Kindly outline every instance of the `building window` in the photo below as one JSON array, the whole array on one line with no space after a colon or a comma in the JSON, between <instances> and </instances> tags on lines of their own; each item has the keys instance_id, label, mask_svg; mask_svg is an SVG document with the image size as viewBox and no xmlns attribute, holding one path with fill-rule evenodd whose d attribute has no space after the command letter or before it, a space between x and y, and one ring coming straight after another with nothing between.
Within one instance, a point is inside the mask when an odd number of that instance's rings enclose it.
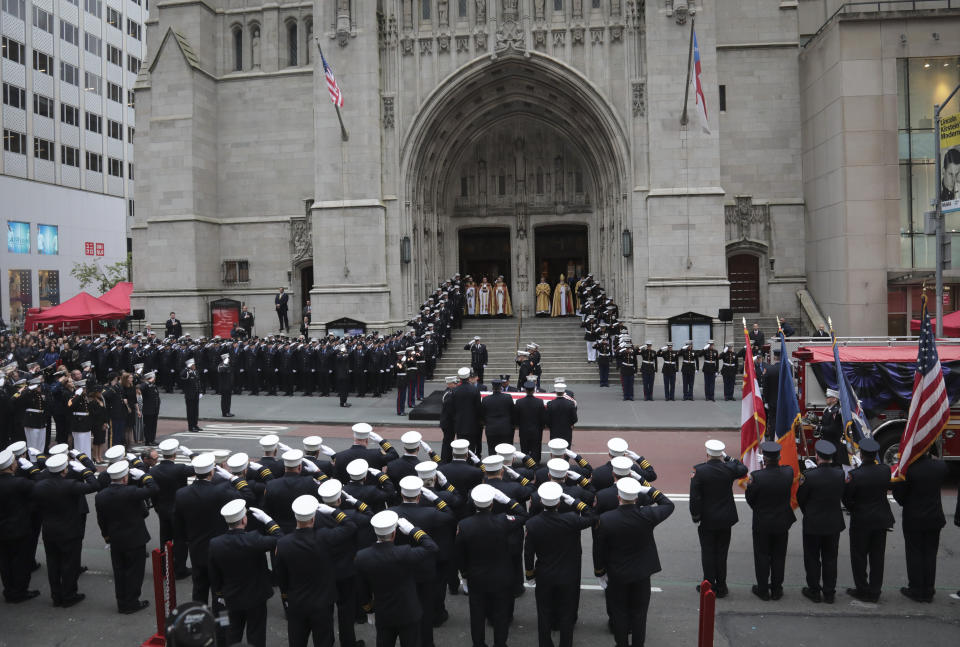
<instances>
[{"instance_id":1,"label":"building window","mask_svg":"<svg viewBox=\"0 0 960 647\"><path fill-rule=\"evenodd\" d=\"M79 112L78 108L68 104L61 103L61 122L68 125L75 126L79 126Z\"/></svg>"},{"instance_id":2,"label":"building window","mask_svg":"<svg viewBox=\"0 0 960 647\"><path fill-rule=\"evenodd\" d=\"M563 9L563 0L554 0L554 10L557 11L562 11Z\"/></svg>"},{"instance_id":3,"label":"building window","mask_svg":"<svg viewBox=\"0 0 960 647\"><path fill-rule=\"evenodd\" d=\"M52 56L37 50L33 50L33 66L35 70L48 75L52 77L54 73L53 68L53 58Z\"/></svg>"},{"instance_id":4,"label":"building window","mask_svg":"<svg viewBox=\"0 0 960 647\"><path fill-rule=\"evenodd\" d=\"M127 142L131 144L134 142L135 127L129 126L127 128Z\"/></svg>"},{"instance_id":5,"label":"building window","mask_svg":"<svg viewBox=\"0 0 960 647\"><path fill-rule=\"evenodd\" d=\"M122 141L123 137L123 128L122 124L113 120L108 120L108 137Z\"/></svg>"},{"instance_id":6,"label":"building window","mask_svg":"<svg viewBox=\"0 0 960 647\"><path fill-rule=\"evenodd\" d=\"M85 153L86 161L86 170L101 173L103 172L102 165L102 155L88 151Z\"/></svg>"},{"instance_id":7,"label":"building window","mask_svg":"<svg viewBox=\"0 0 960 647\"><path fill-rule=\"evenodd\" d=\"M55 118L55 104L54 99L41 95L35 93L33 96L33 105L34 113L42 117Z\"/></svg>"},{"instance_id":8,"label":"building window","mask_svg":"<svg viewBox=\"0 0 960 647\"><path fill-rule=\"evenodd\" d=\"M140 59L132 55L128 54L127 59L127 70L135 74L138 74L140 69L141 63Z\"/></svg>"},{"instance_id":9,"label":"building window","mask_svg":"<svg viewBox=\"0 0 960 647\"><path fill-rule=\"evenodd\" d=\"M135 39L135 40L140 41L142 40L142 28L140 24L133 20L127 17L127 34Z\"/></svg>"},{"instance_id":10,"label":"building window","mask_svg":"<svg viewBox=\"0 0 960 647\"><path fill-rule=\"evenodd\" d=\"M5 36L2 39L2 53L3 57L16 63L25 64L25 49L24 44Z\"/></svg>"},{"instance_id":11,"label":"building window","mask_svg":"<svg viewBox=\"0 0 960 647\"><path fill-rule=\"evenodd\" d=\"M311 48L313 41L313 24L312 19L308 19L305 23L305 45L304 52L305 64L309 64L311 61Z\"/></svg>"},{"instance_id":12,"label":"building window","mask_svg":"<svg viewBox=\"0 0 960 647\"><path fill-rule=\"evenodd\" d=\"M123 164L122 160L116 158L108 158L108 171L109 175L117 177L122 177L123 173Z\"/></svg>"},{"instance_id":13,"label":"building window","mask_svg":"<svg viewBox=\"0 0 960 647\"><path fill-rule=\"evenodd\" d=\"M504 174L497 175L497 195L506 195L506 179Z\"/></svg>"},{"instance_id":14,"label":"building window","mask_svg":"<svg viewBox=\"0 0 960 647\"><path fill-rule=\"evenodd\" d=\"M65 62L61 61L60 66L60 75L61 81L75 86L79 86L79 72L78 68Z\"/></svg>"},{"instance_id":15,"label":"building window","mask_svg":"<svg viewBox=\"0 0 960 647\"><path fill-rule=\"evenodd\" d=\"M2 0L2 7L3 11L15 17L25 21L26 17L25 4L25 0Z\"/></svg>"},{"instance_id":16,"label":"building window","mask_svg":"<svg viewBox=\"0 0 960 647\"><path fill-rule=\"evenodd\" d=\"M53 34L54 20L52 14L35 5L33 7L33 25L38 28L50 34Z\"/></svg>"},{"instance_id":17,"label":"building window","mask_svg":"<svg viewBox=\"0 0 960 647\"><path fill-rule=\"evenodd\" d=\"M934 268L936 264L935 235L924 235L924 212L932 210L931 203L939 190L941 200L960 198L960 179L955 171L960 170L960 151L957 147L941 150L941 160L935 159L933 105L944 101L947 95L960 81L960 57L898 59L897 63L898 83L898 135L899 149L901 260L903 267ZM946 233L952 240L950 261L956 268L960 263L960 212L944 213ZM941 164L942 182L940 187L936 187L936 164Z\"/></svg>"},{"instance_id":18,"label":"building window","mask_svg":"<svg viewBox=\"0 0 960 647\"><path fill-rule=\"evenodd\" d=\"M26 109L25 89L5 82L2 85L3 103L17 109Z\"/></svg>"},{"instance_id":19,"label":"building window","mask_svg":"<svg viewBox=\"0 0 960 647\"><path fill-rule=\"evenodd\" d=\"M61 164L64 165L74 167L79 167L80 152L78 148L64 145L61 145Z\"/></svg>"},{"instance_id":20,"label":"building window","mask_svg":"<svg viewBox=\"0 0 960 647\"><path fill-rule=\"evenodd\" d=\"M54 142L42 138L34 137L34 155L36 158L48 161L54 161Z\"/></svg>"},{"instance_id":21,"label":"building window","mask_svg":"<svg viewBox=\"0 0 960 647\"><path fill-rule=\"evenodd\" d=\"M583 174L581 169L576 170L574 175L575 189L575 193L580 194L584 193Z\"/></svg>"},{"instance_id":22,"label":"building window","mask_svg":"<svg viewBox=\"0 0 960 647\"><path fill-rule=\"evenodd\" d=\"M128 179L130 180L134 180L134 164L132 163L128 163Z\"/></svg>"},{"instance_id":23,"label":"building window","mask_svg":"<svg viewBox=\"0 0 960 647\"><path fill-rule=\"evenodd\" d=\"M431 16L431 0L421 0L421 14L422 20L426 21L430 20Z\"/></svg>"},{"instance_id":24,"label":"building window","mask_svg":"<svg viewBox=\"0 0 960 647\"><path fill-rule=\"evenodd\" d=\"M79 31L77 27L71 23L68 22L61 19L60 24L60 38L67 42L74 45L78 45L79 41Z\"/></svg>"},{"instance_id":25,"label":"building window","mask_svg":"<svg viewBox=\"0 0 960 647\"><path fill-rule=\"evenodd\" d=\"M134 217L135 213L135 204L133 199L128 199L128 216L130 217Z\"/></svg>"},{"instance_id":26,"label":"building window","mask_svg":"<svg viewBox=\"0 0 960 647\"><path fill-rule=\"evenodd\" d=\"M97 56L102 56L102 42L100 38L85 31L84 36L85 47L86 51Z\"/></svg>"},{"instance_id":27,"label":"building window","mask_svg":"<svg viewBox=\"0 0 960 647\"><path fill-rule=\"evenodd\" d=\"M460 178L460 197L468 197L468 179L465 175Z\"/></svg>"},{"instance_id":28,"label":"building window","mask_svg":"<svg viewBox=\"0 0 960 647\"><path fill-rule=\"evenodd\" d=\"M107 96L109 100L119 103L122 103L123 99L123 90L121 86L108 81L107 86L108 92Z\"/></svg>"},{"instance_id":29,"label":"building window","mask_svg":"<svg viewBox=\"0 0 960 647\"><path fill-rule=\"evenodd\" d=\"M121 49L112 45L108 44L107 47L107 58L109 62L122 68L123 62L123 55Z\"/></svg>"},{"instance_id":30,"label":"building window","mask_svg":"<svg viewBox=\"0 0 960 647\"><path fill-rule=\"evenodd\" d=\"M463 18L467 18L467 0L458 0L458 17Z\"/></svg>"},{"instance_id":31,"label":"building window","mask_svg":"<svg viewBox=\"0 0 960 647\"><path fill-rule=\"evenodd\" d=\"M4 129L3 133L4 139L4 151L26 155L26 135L23 133L8 129Z\"/></svg>"},{"instance_id":32,"label":"building window","mask_svg":"<svg viewBox=\"0 0 960 647\"><path fill-rule=\"evenodd\" d=\"M249 261L245 260L232 260L223 262L223 282L228 284L249 283Z\"/></svg>"},{"instance_id":33,"label":"building window","mask_svg":"<svg viewBox=\"0 0 960 647\"><path fill-rule=\"evenodd\" d=\"M84 72L85 78L84 87L86 91L95 93L98 95L102 95L102 80L100 76L91 72Z\"/></svg>"},{"instance_id":34,"label":"building window","mask_svg":"<svg viewBox=\"0 0 960 647\"><path fill-rule=\"evenodd\" d=\"M288 66L296 66L298 63L298 31L296 22L290 22L287 26Z\"/></svg>"},{"instance_id":35,"label":"building window","mask_svg":"<svg viewBox=\"0 0 960 647\"><path fill-rule=\"evenodd\" d=\"M719 108L720 112L726 112L726 86L721 84L719 87Z\"/></svg>"},{"instance_id":36,"label":"building window","mask_svg":"<svg viewBox=\"0 0 960 647\"><path fill-rule=\"evenodd\" d=\"M135 108L135 94L133 90L127 90L127 106L131 108Z\"/></svg>"},{"instance_id":37,"label":"building window","mask_svg":"<svg viewBox=\"0 0 960 647\"><path fill-rule=\"evenodd\" d=\"M233 44L234 71L242 71L243 67L243 32L241 27L237 26L232 30Z\"/></svg>"},{"instance_id":38,"label":"building window","mask_svg":"<svg viewBox=\"0 0 960 647\"><path fill-rule=\"evenodd\" d=\"M88 112L85 113L85 126L88 131L99 134L102 133L102 117L94 113Z\"/></svg>"},{"instance_id":39,"label":"building window","mask_svg":"<svg viewBox=\"0 0 960 647\"><path fill-rule=\"evenodd\" d=\"M122 15L119 11L108 6L106 11L107 19L107 24L119 30L123 29L122 28Z\"/></svg>"},{"instance_id":40,"label":"building window","mask_svg":"<svg viewBox=\"0 0 960 647\"><path fill-rule=\"evenodd\" d=\"M101 17L102 13L102 4L101 0L84 0L85 10L89 13L99 18Z\"/></svg>"}]
</instances>

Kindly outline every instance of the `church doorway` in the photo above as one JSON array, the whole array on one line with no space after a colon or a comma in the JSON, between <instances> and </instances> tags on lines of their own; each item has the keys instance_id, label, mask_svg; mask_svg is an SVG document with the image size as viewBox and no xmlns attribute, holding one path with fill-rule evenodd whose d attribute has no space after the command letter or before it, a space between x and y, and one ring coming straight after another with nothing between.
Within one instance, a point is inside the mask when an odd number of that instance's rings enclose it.
<instances>
[{"instance_id":1,"label":"church doorway","mask_svg":"<svg viewBox=\"0 0 960 647\"><path fill-rule=\"evenodd\" d=\"M498 276L502 274L507 285L511 287L511 263L510 232L508 228L470 228L459 230L459 271L462 276L471 275L478 285L485 274L492 285Z\"/></svg>"},{"instance_id":2,"label":"church doorway","mask_svg":"<svg viewBox=\"0 0 960 647\"><path fill-rule=\"evenodd\" d=\"M728 277L730 284L730 307L734 312L755 313L760 311L759 258L751 254L736 254L728 258Z\"/></svg>"},{"instance_id":3,"label":"church doorway","mask_svg":"<svg viewBox=\"0 0 960 647\"><path fill-rule=\"evenodd\" d=\"M312 290L314 278L313 275L313 265L308 265L300 269L300 303L302 316L306 316L306 303L310 298L310 291ZM299 330L299 325L297 327Z\"/></svg>"},{"instance_id":4,"label":"church doorway","mask_svg":"<svg viewBox=\"0 0 960 647\"><path fill-rule=\"evenodd\" d=\"M545 273L548 281L552 286L558 281L561 273L573 284L576 278L585 276L588 271L588 242L587 225L544 225L535 228L535 264L534 282L538 281Z\"/></svg>"}]
</instances>

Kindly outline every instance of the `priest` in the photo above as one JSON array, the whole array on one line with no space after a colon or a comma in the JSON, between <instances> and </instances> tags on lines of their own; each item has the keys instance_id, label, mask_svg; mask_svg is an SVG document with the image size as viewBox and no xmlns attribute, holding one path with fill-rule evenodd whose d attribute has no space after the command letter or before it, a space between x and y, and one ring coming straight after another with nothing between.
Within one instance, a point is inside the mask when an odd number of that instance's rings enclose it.
<instances>
[{"instance_id":1,"label":"priest","mask_svg":"<svg viewBox=\"0 0 960 647\"><path fill-rule=\"evenodd\" d=\"M558 282L554 289L553 296L553 304L551 313L551 317L569 316L573 314L573 309L572 292L569 284L567 283L563 274L561 274Z\"/></svg>"},{"instance_id":2,"label":"priest","mask_svg":"<svg viewBox=\"0 0 960 647\"><path fill-rule=\"evenodd\" d=\"M475 282L469 274L466 277L464 297L464 305L465 315L469 317L473 317L477 315L477 290Z\"/></svg>"},{"instance_id":3,"label":"priest","mask_svg":"<svg viewBox=\"0 0 960 647\"><path fill-rule=\"evenodd\" d=\"M504 281L504 277L500 274L495 281L493 289L493 314L499 317L507 317L512 316L512 310L508 286Z\"/></svg>"},{"instance_id":4,"label":"priest","mask_svg":"<svg viewBox=\"0 0 960 647\"><path fill-rule=\"evenodd\" d=\"M547 280L546 274L543 274L539 282L536 287L535 293L536 297L536 308L535 312L536 316L548 316L551 312L551 299L552 289Z\"/></svg>"}]
</instances>

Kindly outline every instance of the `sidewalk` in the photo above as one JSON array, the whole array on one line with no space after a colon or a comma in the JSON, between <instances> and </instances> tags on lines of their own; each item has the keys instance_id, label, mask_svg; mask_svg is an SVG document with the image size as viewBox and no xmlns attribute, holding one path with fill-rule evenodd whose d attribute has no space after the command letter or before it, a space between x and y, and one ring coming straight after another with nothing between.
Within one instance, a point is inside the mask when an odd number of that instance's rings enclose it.
<instances>
[{"instance_id":1,"label":"sidewalk","mask_svg":"<svg viewBox=\"0 0 960 647\"><path fill-rule=\"evenodd\" d=\"M578 404L578 427L596 429L737 429L740 423L741 400L708 402L702 399L702 384L698 382L694 402L662 401L662 388L654 393L655 401L645 402L641 399L624 403L618 384L602 389L598 384L570 384ZM324 398L317 396L304 397L299 393L293 396L233 396L231 410L236 417L221 420L232 422L270 422L332 424L352 424L361 420L370 424L407 427L411 425L406 416L396 415L396 392L392 391L380 398L350 396L351 408L341 408L335 394ZM185 407L182 393L161 394L161 417L185 420ZM214 393L200 399L200 418L210 420L220 419L220 397ZM426 384L425 393L443 389L443 383L435 382ZM433 426L439 424L431 421L417 421L416 427Z\"/></svg>"}]
</instances>

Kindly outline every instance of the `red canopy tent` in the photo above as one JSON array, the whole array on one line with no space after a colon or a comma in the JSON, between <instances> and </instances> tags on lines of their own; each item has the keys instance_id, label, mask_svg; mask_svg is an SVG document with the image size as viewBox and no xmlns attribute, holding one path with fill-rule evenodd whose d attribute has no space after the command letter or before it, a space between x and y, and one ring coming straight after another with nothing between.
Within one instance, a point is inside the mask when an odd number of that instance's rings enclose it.
<instances>
[{"instance_id":1,"label":"red canopy tent","mask_svg":"<svg viewBox=\"0 0 960 647\"><path fill-rule=\"evenodd\" d=\"M133 290L133 284L130 282L118 282L115 286L98 298L102 301L123 310L126 314L130 314L130 296Z\"/></svg>"},{"instance_id":2,"label":"red canopy tent","mask_svg":"<svg viewBox=\"0 0 960 647\"><path fill-rule=\"evenodd\" d=\"M125 309L108 303L85 292L81 293L59 305L45 310L27 313L25 327L28 331L51 325L57 330L68 332L92 333L101 329L98 321L124 319L129 312L129 307Z\"/></svg>"},{"instance_id":3,"label":"red canopy tent","mask_svg":"<svg viewBox=\"0 0 960 647\"><path fill-rule=\"evenodd\" d=\"M944 315L943 322L943 333L945 337L960 337L960 310ZM911 332L919 332L920 328L920 319L911 319ZM936 319L931 318L931 324L936 331Z\"/></svg>"}]
</instances>

